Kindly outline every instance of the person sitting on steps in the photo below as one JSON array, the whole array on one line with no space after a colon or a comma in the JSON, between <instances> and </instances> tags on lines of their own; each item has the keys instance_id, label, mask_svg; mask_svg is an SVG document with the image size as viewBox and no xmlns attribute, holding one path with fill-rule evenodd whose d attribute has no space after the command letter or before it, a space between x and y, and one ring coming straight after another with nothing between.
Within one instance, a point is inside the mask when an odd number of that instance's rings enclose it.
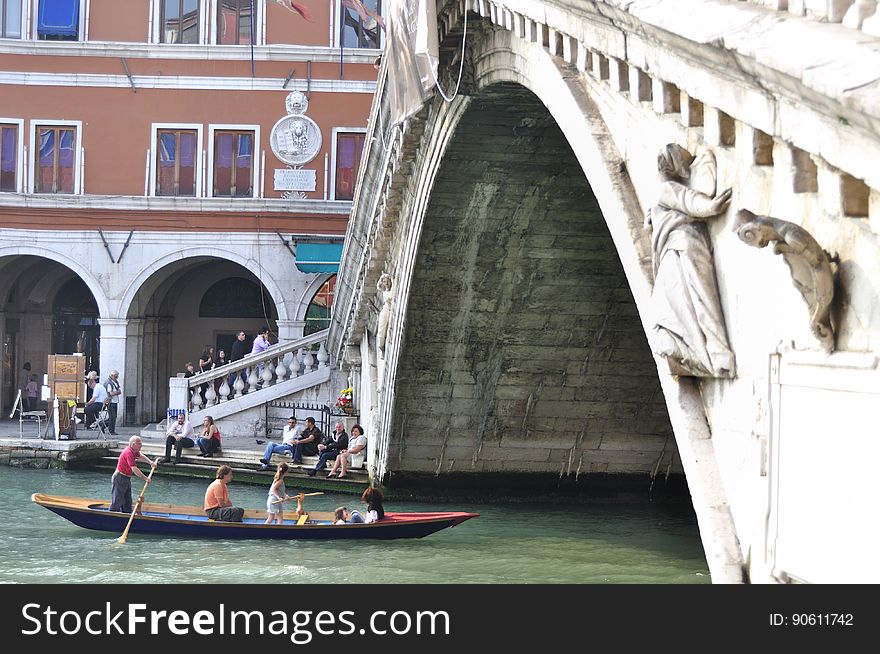
<instances>
[{"instance_id":1,"label":"person sitting on steps","mask_svg":"<svg viewBox=\"0 0 880 654\"><path fill-rule=\"evenodd\" d=\"M348 436L344 429L343 422L337 422L333 433L325 437L317 447L320 457L314 469L308 471L308 476L315 476L319 470L323 470L328 460L335 460L341 451L346 449L348 444Z\"/></svg>"},{"instance_id":2,"label":"person sitting on steps","mask_svg":"<svg viewBox=\"0 0 880 654\"><path fill-rule=\"evenodd\" d=\"M211 416L206 416L203 421L203 430L200 436L196 441L196 444L202 452L197 456L201 457L210 458L221 449L221 436L219 428L215 423Z\"/></svg>"},{"instance_id":3,"label":"person sitting on steps","mask_svg":"<svg viewBox=\"0 0 880 654\"><path fill-rule=\"evenodd\" d=\"M281 444L268 443L261 459L260 458L261 465L260 470L268 470L271 457L273 454L292 453L304 429L302 425L297 425L297 420L295 416L290 416L283 430Z\"/></svg>"},{"instance_id":4,"label":"person sitting on steps","mask_svg":"<svg viewBox=\"0 0 880 654\"><path fill-rule=\"evenodd\" d=\"M314 417L306 417L306 427L300 436L299 440L294 441L293 459L292 463L303 464L302 455L313 456L317 455L317 445L323 439L323 435L320 429L316 427Z\"/></svg>"},{"instance_id":5,"label":"person sitting on steps","mask_svg":"<svg viewBox=\"0 0 880 654\"><path fill-rule=\"evenodd\" d=\"M362 467L365 460L367 440L363 433L363 429L360 424L355 424L352 428L351 434L346 449L341 450L327 476L328 479L333 477L338 474L338 478L345 478L347 475L347 469L349 466L354 469Z\"/></svg>"},{"instance_id":6,"label":"person sitting on steps","mask_svg":"<svg viewBox=\"0 0 880 654\"><path fill-rule=\"evenodd\" d=\"M180 463L183 447L190 448L195 446L193 429L185 413L182 412L178 414L176 421L172 421L166 433L166 438L165 455L162 462L175 464ZM172 462L170 454L173 446L176 452L175 460Z\"/></svg>"}]
</instances>

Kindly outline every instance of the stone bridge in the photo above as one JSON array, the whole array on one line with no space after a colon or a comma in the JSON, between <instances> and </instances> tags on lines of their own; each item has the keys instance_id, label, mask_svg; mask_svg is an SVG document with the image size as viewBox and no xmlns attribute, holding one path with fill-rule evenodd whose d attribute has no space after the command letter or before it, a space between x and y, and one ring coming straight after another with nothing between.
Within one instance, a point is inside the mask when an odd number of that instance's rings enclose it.
<instances>
[{"instance_id":1,"label":"stone bridge","mask_svg":"<svg viewBox=\"0 0 880 654\"><path fill-rule=\"evenodd\" d=\"M370 441L372 474L385 485L541 483L644 494L678 477L688 484L713 582L879 581L869 544L878 533L876 485L869 483L878 451L875 408L880 397L880 304L876 298L880 279L880 38L874 2L783 2L453 0L437 2L440 92L415 115L396 125L390 109L396 62L384 58L337 288L329 350L348 369ZM677 162L693 158L689 179L673 174Z\"/></svg>"}]
</instances>

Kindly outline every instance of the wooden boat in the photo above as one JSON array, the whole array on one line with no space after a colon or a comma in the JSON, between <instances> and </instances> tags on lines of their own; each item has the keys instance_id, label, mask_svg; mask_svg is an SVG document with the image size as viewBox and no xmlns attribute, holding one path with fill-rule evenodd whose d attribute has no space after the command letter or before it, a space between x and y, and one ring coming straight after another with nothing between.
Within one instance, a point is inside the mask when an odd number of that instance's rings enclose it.
<instances>
[{"instance_id":1,"label":"wooden boat","mask_svg":"<svg viewBox=\"0 0 880 654\"><path fill-rule=\"evenodd\" d=\"M333 525L333 512L309 512L307 520L301 524L294 520L285 520L283 524L264 524L268 514L263 510L246 510L242 523L214 521L207 518L201 507L153 503L144 503L141 514L134 517L130 529L131 533L189 537L203 537L229 539L377 539L421 538L479 515L465 512L386 513L385 518L375 523ZM131 514L109 511L109 501L103 500L50 495L34 493L31 500L83 528L119 533L124 531ZM288 515L296 516L291 510Z\"/></svg>"}]
</instances>

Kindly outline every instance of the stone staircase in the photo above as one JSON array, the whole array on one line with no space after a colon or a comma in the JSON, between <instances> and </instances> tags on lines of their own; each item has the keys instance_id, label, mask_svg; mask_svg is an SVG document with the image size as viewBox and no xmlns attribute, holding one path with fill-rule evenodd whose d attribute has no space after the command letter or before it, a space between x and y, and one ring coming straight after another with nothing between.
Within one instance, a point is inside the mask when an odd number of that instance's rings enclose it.
<instances>
[{"instance_id":1,"label":"stone staircase","mask_svg":"<svg viewBox=\"0 0 880 654\"><path fill-rule=\"evenodd\" d=\"M233 468L235 482L269 486L274 475L274 467L281 462L290 463L290 455L272 455L270 471L259 471L261 452L247 449L224 449L210 458L199 457L199 448L183 448L180 463L175 465L160 463L153 476L182 477L213 479L217 468L224 463ZM318 457L303 457L303 465L293 464L287 478L287 486L290 492L301 489L321 490L327 492L360 494L370 482L366 469L349 470L345 479L327 479L326 475L331 466L329 462L323 473L319 471L313 478L305 474L317 464ZM94 460L90 467L102 470L113 470L125 443L120 443L115 447L111 447L107 456ZM164 457L164 443L143 441L142 452L149 458Z\"/></svg>"},{"instance_id":2,"label":"stone staircase","mask_svg":"<svg viewBox=\"0 0 880 654\"><path fill-rule=\"evenodd\" d=\"M338 383L348 383L339 379L343 374L334 367L325 347L328 331L324 330L299 339L276 344L262 353L249 355L238 361L186 378L180 376L169 379L169 414L188 409L190 424L199 425L206 416L223 421L222 432L225 436L246 436L267 435L269 408L274 401L283 400L327 404L332 401L334 380ZM146 426L141 435L147 438L156 437L155 431L164 432L166 421Z\"/></svg>"}]
</instances>

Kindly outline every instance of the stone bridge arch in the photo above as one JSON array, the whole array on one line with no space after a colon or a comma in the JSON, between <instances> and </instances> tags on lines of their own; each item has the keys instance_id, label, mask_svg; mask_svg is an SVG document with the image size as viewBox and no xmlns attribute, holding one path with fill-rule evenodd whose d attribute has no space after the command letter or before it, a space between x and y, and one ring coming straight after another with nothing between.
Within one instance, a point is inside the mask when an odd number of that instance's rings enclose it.
<instances>
[{"instance_id":1,"label":"stone bridge arch","mask_svg":"<svg viewBox=\"0 0 880 654\"><path fill-rule=\"evenodd\" d=\"M860 541L858 527L841 529L840 509L827 510L819 529L806 504L851 507L844 512L858 525L873 493L844 465L828 464L828 457L859 451L850 461L871 460L871 402L876 403L880 328L876 284L880 271L880 194L876 56L853 22L840 27L754 3L685 2L669 4L597 2L464 0L437 3L442 88L455 89L460 61L464 73L459 97L447 104L437 97L399 129L390 129L389 67L382 71L344 254L330 340L333 351L358 381L354 392L374 450L368 460L378 480L394 485L408 474L431 476L442 486L461 463L498 489L502 474L479 469L488 450L478 438L458 444L435 432L456 420L476 434L496 433L499 422L490 407L471 430L470 416L447 408L414 429L409 417L435 401L471 400L491 387L466 370L465 362L492 369L491 325L484 315L504 305L525 311L523 323L533 321L541 302L517 305L513 294L492 296L485 290L507 273L507 284L536 291L557 324L566 313L546 299L553 292L535 285L537 266L519 268L509 251L538 236L517 212L543 213L565 200L559 189L571 188L572 203L599 209L631 297L634 319L650 332L648 302L652 281L642 209L657 202L657 149L672 142L694 153L708 149L717 160L717 188L733 188L731 206L708 225L721 306L738 373L734 379L673 378L663 365L657 374L714 581L739 581L745 569L753 579L861 579L858 562L871 560L866 548L852 558L849 544ZM782 229L815 239L815 251L838 255L834 303L829 307L835 342L817 340L811 327L813 307L781 257L745 245L734 219L739 208L778 219ZM551 163L528 149L528 132L552 124L567 146L555 176L546 174ZM503 330L492 342L504 351L502 374L528 370L530 344L547 334L539 331L521 344L513 332ZM517 429L528 432L536 395L505 397L523 415ZM810 479L809 469L833 476L834 501ZM579 270L565 244L544 242L576 275ZM591 194L571 182L564 175L578 168ZM383 272L394 277L392 292L376 286ZM555 473L562 485L571 480L571 469L561 465ZM502 114L518 107L526 112L522 124ZM508 150L492 154L492 130ZM497 170L504 160L518 164L506 176ZM437 304L455 308L442 315L428 315ZM503 207L505 195L524 199ZM505 229L488 228L492 215ZM829 444L828 433L846 436ZM460 50L467 23L467 47Z\"/></svg>"},{"instance_id":2,"label":"stone bridge arch","mask_svg":"<svg viewBox=\"0 0 880 654\"><path fill-rule=\"evenodd\" d=\"M718 485L702 482L714 478L714 457L702 448L699 467L694 448L710 436L697 385L658 372L644 335L651 284L650 243L643 231L644 211L626 166L600 110L580 79L544 50L501 30L486 30L472 36L467 64L473 68L464 93L450 103L435 102L415 128L422 134L400 213L409 217L395 232L396 245L387 253L383 268L395 275L394 307L384 355L371 355L363 345L375 341L376 324L370 321L355 367L379 368L376 392L363 385L362 397L376 400L370 416L377 475L383 479L460 473L475 476L485 472L542 475L564 484L612 473L619 489L647 491L652 475L686 471L702 530L721 536L723 546L706 549L716 579L740 580L738 547L731 517ZM558 223L548 230L528 223L529 210ZM452 289L451 312L436 309L445 289ZM378 200L374 212L382 222L391 199ZM508 286L498 295L487 289L493 278ZM501 328L492 318L509 312L513 320ZM527 252L537 255L530 266L516 265ZM531 304L523 325L516 326L516 314ZM541 272L541 256L553 262L554 270ZM566 298L585 289L591 294L572 302ZM470 206L456 206L455 197L467 196ZM457 267L460 257L469 257L467 265ZM480 259L498 264L480 268ZM521 195L529 206L517 206ZM492 184L482 175L491 170Z\"/></svg>"}]
</instances>

